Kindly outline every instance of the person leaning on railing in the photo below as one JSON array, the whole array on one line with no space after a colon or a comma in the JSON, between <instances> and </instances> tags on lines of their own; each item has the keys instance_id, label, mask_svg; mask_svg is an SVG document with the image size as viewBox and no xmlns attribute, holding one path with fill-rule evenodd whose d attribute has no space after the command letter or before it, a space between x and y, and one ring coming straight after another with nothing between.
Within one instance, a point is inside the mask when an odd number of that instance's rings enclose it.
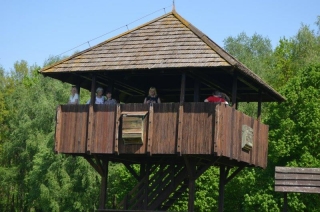
<instances>
[{"instance_id":1,"label":"person leaning on railing","mask_svg":"<svg viewBox=\"0 0 320 212\"><path fill-rule=\"evenodd\" d=\"M96 91L95 104L104 104L105 97L101 94L103 94L103 88L99 87L98 87ZM86 104L90 104L90 99L89 99Z\"/></svg>"},{"instance_id":2,"label":"person leaning on railing","mask_svg":"<svg viewBox=\"0 0 320 212\"><path fill-rule=\"evenodd\" d=\"M153 103L161 103L161 101L158 95L157 94L156 88L154 87L150 87L148 94L148 95L146 98L145 96L144 103L152 104Z\"/></svg>"},{"instance_id":3,"label":"person leaning on railing","mask_svg":"<svg viewBox=\"0 0 320 212\"><path fill-rule=\"evenodd\" d=\"M111 91L107 91L106 96L104 103L104 104L113 105L113 104L117 104L117 101L111 97L113 96L112 95Z\"/></svg>"},{"instance_id":4,"label":"person leaning on railing","mask_svg":"<svg viewBox=\"0 0 320 212\"><path fill-rule=\"evenodd\" d=\"M219 103L223 103L227 105L228 105L228 101L230 100L228 96L224 93L216 90L217 91L213 91L212 96L210 96L203 101L206 102L210 102Z\"/></svg>"},{"instance_id":5,"label":"person leaning on railing","mask_svg":"<svg viewBox=\"0 0 320 212\"><path fill-rule=\"evenodd\" d=\"M71 94L69 98L68 104L79 104L79 97L78 92L76 86L72 86L71 90Z\"/></svg>"}]
</instances>

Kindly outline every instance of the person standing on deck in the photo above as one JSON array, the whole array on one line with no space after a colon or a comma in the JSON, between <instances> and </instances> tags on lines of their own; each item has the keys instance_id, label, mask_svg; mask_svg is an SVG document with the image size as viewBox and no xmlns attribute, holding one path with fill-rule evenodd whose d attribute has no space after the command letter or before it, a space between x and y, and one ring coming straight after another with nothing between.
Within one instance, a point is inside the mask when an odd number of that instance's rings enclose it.
<instances>
[{"instance_id":1,"label":"person standing on deck","mask_svg":"<svg viewBox=\"0 0 320 212\"><path fill-rule=\"evenodd\" d=\"M203 101L206 102L210 102L219 103L223 103L227 105L228 105L228 100L227 102L226 98L229 99L229 97L225 94L219 91L213 91L213 92L212 96L210 96Z\"/></svg>"},{"instance_id":2,"label":"person standing on deck","mask_svg":"<svg viewBox=\"0 0 320 212\"><path fill-rule=\"evenodd\" d=\"M150 87L148 94L148 96L144 99L144 103L152 104L153 103L161 103L161 101L158 95L157 94L156 88L154 87Z\"/></svg>"},{"instance_id":3,"label":"person standing on deck","mask_svg":"<svg viewBox=\"0 0 320 212\"><path fill-rule=\"evenodd\" d=\"M68 104L79 104L79 97L78 92L76 86L72 86L71 90L71 94L69 98Z\"/></svg>"},{"instance_id":4,"label":"person standing on deck","mask_svg":"<svg viewBox=\"0 0 320 212\"><path fill-rule=\"evenodd\" d=\"M111 91L107 91L106 96L106 98L104 104L113 105L113 104L117 104L117 101L116 100L112 98L112 94Z\"/></svg>"},{"instance_id":5,"label":"person standing on deck","mask_svg":"<svg viewBox=\"0 0 320 212\"><path fill-rule=\"evenodd\" d=\"M95 104L104 104L105 98L102 94L103 94L103 88L99 87L98 87L96 91ZM90 104L90 99L89 99L86 104Z\"/></svg>"}]
</instances>

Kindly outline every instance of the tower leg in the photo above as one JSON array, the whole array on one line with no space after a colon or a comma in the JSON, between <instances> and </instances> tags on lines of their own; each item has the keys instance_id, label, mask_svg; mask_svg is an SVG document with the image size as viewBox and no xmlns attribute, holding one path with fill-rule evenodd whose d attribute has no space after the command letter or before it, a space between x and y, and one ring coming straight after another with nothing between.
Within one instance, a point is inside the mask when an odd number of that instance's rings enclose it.
<instances>
[{"instance_id":1,"label":"tower leg","mask_svg":"<svg viewBox=\"0 0 320 212\"><path fill-rule=\"evenodd\" d=\"M194 207L195 193L195 180L196 179L192 178L190 179L189 180L189 186L188 184L189 194L188 209L189 212L193 212L194 211Z\"/></svg>"},{"instance_id":2,"label":"tower leg","mask_svg":"<svg viewBox=\"0 0 320 212\"><path fill-rule=\"evenodd\" d=\"M225 166L221 165L220 167L220 171L219 186L219 206L218 210L219 212L223 212L224 208L224 191L226 179L226 171Z\"/></svg>"},{"instance_id":3,"label":"tower leg","mask_svg":"<svg viewBox=\"0 0 320 212\"><path fill-rule=\"evenodd\" d=\"M107 161L103 163L103 175L101 177L101 181L100 196L99 205L99 209L106 209L107 192L108 175L108 161Z\"/></svg>"},{"instance_id":4,"label":"tower leg","mask_svg":"<svg viewBox=\"0 0 320 212\"><path fill-rule=\"evenodd\" d=\"M188 185L189 195L188 206L188 210L189 212L193 212L194 210L195 191L195 182L196 168L196 164L195 160L192 160L192 159L185 156L184 159L186 167L188 171Z\"/></svg>"}]
</instances>

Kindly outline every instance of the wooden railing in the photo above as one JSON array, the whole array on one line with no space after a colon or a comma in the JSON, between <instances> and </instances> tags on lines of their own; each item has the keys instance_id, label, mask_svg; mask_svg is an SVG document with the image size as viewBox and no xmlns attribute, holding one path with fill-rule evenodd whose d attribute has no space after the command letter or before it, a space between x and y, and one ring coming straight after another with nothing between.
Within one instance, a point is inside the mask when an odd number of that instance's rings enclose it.
<instances>
[{"instance_id":1,"label":"wooden railing","mask_svg":"<svg viewBox=\"0 0 320 212\"><path fill-rule=\"evenodd\" d=\"M244 114L228 106L210 103L204 103L184 103L182 106L177 103L165 103L150 105L138 103L134 104L108 105L62 105L57 108L56 141L55 151L59 153L82 154L147 154L151 155L156 154L194 154L224 156L231 159L266 168L267 162L268 138L268 126L261 123L255 119ZM142 118L141 138L142 142L138 144L126 144L122 138L122 125L125 120L123 117L128 113L141 112L146 115ZM252 145L252 149L242 148L242 142L246 134L243 131L243 125L251 130L251 136L245 137Z\"/></svg>"}]
</instances>

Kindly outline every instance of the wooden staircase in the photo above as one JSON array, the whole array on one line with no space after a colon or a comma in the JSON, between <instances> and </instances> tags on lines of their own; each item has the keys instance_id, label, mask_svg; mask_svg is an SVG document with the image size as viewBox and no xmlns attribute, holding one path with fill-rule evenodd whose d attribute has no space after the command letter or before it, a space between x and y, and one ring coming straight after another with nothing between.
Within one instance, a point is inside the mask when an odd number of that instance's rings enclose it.
<instances>
[{"instance_id":1,"label":"wooden staircase","mask_svg":"<svg viewBox=\"0 0 320 212\"><path fill-rule=\"evenodd\" d=\"M140 167L140 174L137 185L133 188L117 206L118 209L129 210L151 210L166 211L187 191L192 182L194 184L196 179L210 167L216 160L192 157L184 157L184 159L179 162L166 161L162 160L158 163L142 165Z\"/></svg>"}]
</instances>

